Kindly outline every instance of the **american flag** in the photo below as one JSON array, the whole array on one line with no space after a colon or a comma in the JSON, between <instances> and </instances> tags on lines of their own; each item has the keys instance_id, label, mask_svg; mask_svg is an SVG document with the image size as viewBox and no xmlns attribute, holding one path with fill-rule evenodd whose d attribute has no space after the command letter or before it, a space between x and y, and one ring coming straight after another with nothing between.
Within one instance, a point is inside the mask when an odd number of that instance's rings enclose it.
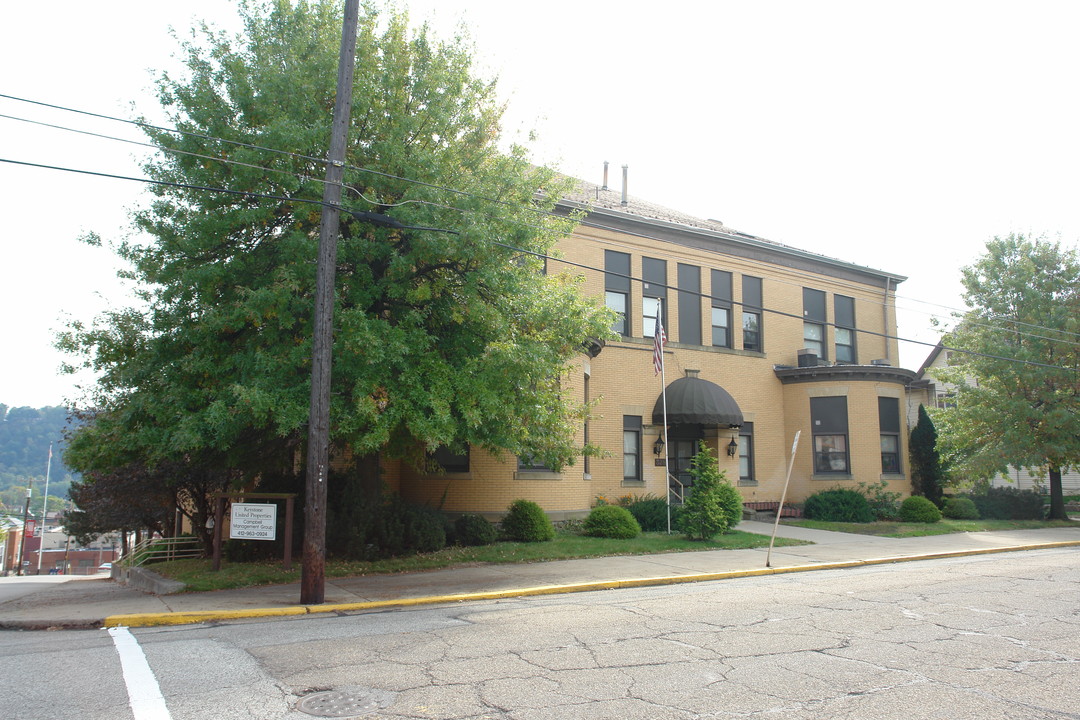
<instances>
[{"instance_id":1,"label":"american flag","mask_svg":"<svg viewBox=\"0 0 1080 720\"><path fill-rule=\"evenodd\" d=\"M659 375L662 371L664 366L663 353L663 348L666 344L666 335L661 320L661 310L658 302L656 321L654 332L654 351L653 355L654 371L654 375Z\"/></svg>"}]
</instances>

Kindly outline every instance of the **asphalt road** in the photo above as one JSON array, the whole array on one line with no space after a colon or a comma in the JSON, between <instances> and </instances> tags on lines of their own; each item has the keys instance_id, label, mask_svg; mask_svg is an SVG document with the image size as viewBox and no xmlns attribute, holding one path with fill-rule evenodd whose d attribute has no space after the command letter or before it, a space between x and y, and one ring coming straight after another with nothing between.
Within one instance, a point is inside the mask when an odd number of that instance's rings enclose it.
<instances>
[{"instance_id":1,"label":"asphalt road","mask_svg":"<svg viewBox=\"0 0 1080 720\"><path fill-rule=\"evenodd\" d=\"M217 719L302 720L314 716L295 709L298 702L315 704L325 717L551 720L680 720L692 718L926 720L1080 720L1080 548L1066 548L649 588L479 602L353 615L307 617L125 631L3 632L0 641L0 717L33 720L58 718L161 720ZM152 676L139 676L135 667L141 655Z\"/></svg>"}]
</instances>

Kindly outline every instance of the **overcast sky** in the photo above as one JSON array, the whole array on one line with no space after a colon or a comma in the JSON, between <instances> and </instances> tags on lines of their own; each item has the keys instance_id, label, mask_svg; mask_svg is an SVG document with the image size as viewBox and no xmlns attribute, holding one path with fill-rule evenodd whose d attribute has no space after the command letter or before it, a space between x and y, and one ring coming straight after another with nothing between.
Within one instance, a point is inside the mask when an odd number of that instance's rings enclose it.
<instances>
[{"instance_id":1,"label":"overcast sky","mask_svg":"<svg viewBox=\"0 0 1080 720\"><path fill-rule=\"evenodd\" d=\"M542 16L508 11L505 0L415 0L409 3L414 20L430 19L443 34L460 20L469 27L485 72L498 75L509 110L506 131L537 129L536 158L598 183L604 162L628 167L630 193L770 240L909 277L899 288L900 336L931 344L938 338L930 319L960 307L959 268L979 256L989 238L1014 232L1044 234L1074 248L1080 236L1079 43L1080 4L1071 2L949 2L671 1L664 3L551 0L527 6ZM13 406L59 404L73 394L70 378L56 375L62 358L51 344L65 318L88 320L103 308L127 303L109 251L85 247L77 238L90 230L114 241L126 235L126 211L144 200L143 187L130 183L0 163L0 338L0 402ZM196 17L235 29L235 12L228 0L175 0L165 3L125 0L58 0L52 3L5 3L0 30L0 93L109 115L153 114L149 70L175 67L170 26L183 33ZM138 174L140 148L0 117L0 158L129 175ZM141 140L131 128L0 98L0 114ZM901 342L901 364L916 370L931 347Z\"/></svg>"}]
</instances>

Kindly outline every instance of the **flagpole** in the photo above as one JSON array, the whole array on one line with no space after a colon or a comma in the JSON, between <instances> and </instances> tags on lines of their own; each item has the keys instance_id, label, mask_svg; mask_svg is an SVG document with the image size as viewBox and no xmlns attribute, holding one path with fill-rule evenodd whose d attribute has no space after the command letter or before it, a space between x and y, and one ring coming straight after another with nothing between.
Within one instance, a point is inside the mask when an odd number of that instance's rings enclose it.
<instances>
[{"instance_id":1,"label":"flagpole","mask_svg":"<svg viewBox=\"0 0 1080 720\"><path fill-rule=\"evenodd\" d=\"M52 443L50 443L48 453L47 468L43 501L43 511L42 515L40 540L38 553L37 574L40 575L42 558L44 550L44 538L45 524L47 517L47 507L48 491L51 467L52 449Z\"/></svg>"},{"instance_id":2,"label":"flagpole","mask_svg":"<svg viewBox=\"0 0 1080 720\"><path fill-rule=\"evenodd\" d=\"M662 318L662 303L658 298L656 322L654 328L654 366L661 376L662 390L664 461L664 479L667 521L667 532L671 535L671 493L669 461L670 457L668 439L668 424L666 398L666 366L663 356L663 348L666 343L666 334L663 329Z\"/></svg>"}]
</instances>

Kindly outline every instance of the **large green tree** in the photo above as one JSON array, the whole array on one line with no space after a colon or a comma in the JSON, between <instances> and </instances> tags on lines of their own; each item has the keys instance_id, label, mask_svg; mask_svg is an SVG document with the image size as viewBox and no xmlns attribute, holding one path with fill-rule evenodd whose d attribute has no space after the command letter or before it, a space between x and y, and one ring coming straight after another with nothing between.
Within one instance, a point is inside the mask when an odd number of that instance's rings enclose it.
<instances>
[{"instance_id":1,"label":"large green tree","mask_svg":"<svg viewBox=\"0 0 1080 720\"><path fill-rule=\"evenodd\" d=\"M549 214L565 187L558 173L530 164L525 148L502 144L496 85L475 73L467 37L438 41L426 27L413 28L406 14L368 7L360 22L337 265L331 413L331 442L362 457L383 453L419 462L439 445L522 454L559 467L580 455L573 429L586 410L570 401L559 385L587 338L608 335L609 314L579 293L580 278L545 274L542 258L573 223ZM341 9L336 1L281 1L240 6L245 31L233 38L203 25L182 45L187 72L159 76L158 96L176 132L147 127L159 151L144 169L156 181L152 205L134 215L139 234L117 246L144 304L107 313L91 325L72 325L58 343L101 377L87 404L97 410L94 421L71 440L73 467L106 472L133 464L182 463L193 471L214 467L239 471L238 481L292 467L306 437L316 251L322 189L341 30ZM368 223L364 211L390 215L407 229Z\"/></svg>"},{"instance_id":2,"label":"large green tree","mask_svg":"<svg viewBox=\"0 0 1080 720\"><path fill-rule=\"evenodd\" d=\"M1012 465L1046 473L1050 490L1050 518L1066 519L1061 482L1061 470L1080 465L1080 262L1075 249L1063 248L1061 244L1014 234L988 242L985 255L961 272L968 310L945 340L946 345L966 352L951 354L951 368L937 372L940 378L957 386L956 406L939 412L939 434L954 474L986 479Z\"/></svg>"}]
</instances>

